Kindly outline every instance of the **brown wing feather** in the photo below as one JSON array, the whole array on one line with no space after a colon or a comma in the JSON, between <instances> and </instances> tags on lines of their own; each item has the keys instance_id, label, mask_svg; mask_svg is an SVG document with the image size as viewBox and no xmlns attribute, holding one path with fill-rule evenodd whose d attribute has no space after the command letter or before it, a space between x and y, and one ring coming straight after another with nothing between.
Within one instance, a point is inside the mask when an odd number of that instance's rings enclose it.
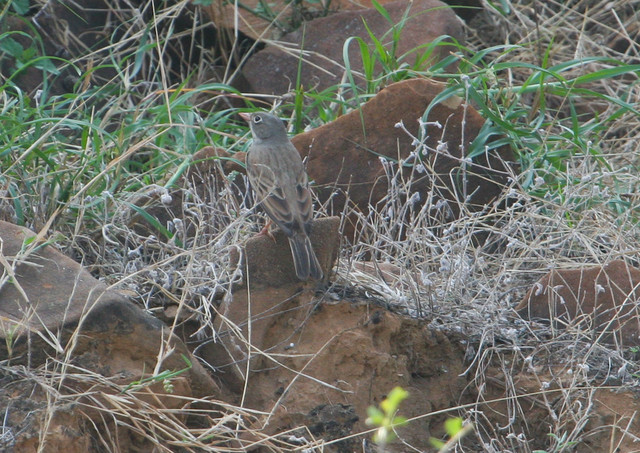
<instances>
[{"instance_id":1,"label":"brown wing feather","mask_svg":"<svg viewBox=\"0 0 640 453\"><path fill-rule=\"evenodd\" d=\"M297 196L296 201L297 209L300 215L300 219L303 224L304 230L308 235L310 232L310 228L313 217L313 207L311 195L308 185L307 173L303 172L299 175L296 187L296 194Z\"/></svg>"},{"instance_id":2,"label":"brown wing feather","mask_svg":"<svg viewBox=\"0 0 640 453\"><path fill-rule=\"evenodd\" d=\"M295 231L303 231L309 235L313 214L313 208L311 195L308 185L308 178L297 151L290 142L286 144L275 146L271 144L262 143L259 147L250 147L247 159L247 173L258 202L274 222L290 237Z\"/></svg>"},{"instance_id":3,"label":"brown wing feather","mask_svg":"<svg viewBox=\"0 0 640 453\"><path fill-rule=\"evenodd\" d=\"M247 172L251 186L256 194L257 200L272 220L290 236L292 233L292 227L294 220L294 213L284 191L277 183L274 173L268 166L259 164L251 164L247 160Z\"/></svg>"}]
</instances>

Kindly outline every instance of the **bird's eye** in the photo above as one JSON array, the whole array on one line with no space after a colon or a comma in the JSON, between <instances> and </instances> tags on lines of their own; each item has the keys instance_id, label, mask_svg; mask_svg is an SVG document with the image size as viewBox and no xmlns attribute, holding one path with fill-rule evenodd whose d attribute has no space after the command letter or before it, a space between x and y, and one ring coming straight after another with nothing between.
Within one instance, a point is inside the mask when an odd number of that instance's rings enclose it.
<instances>
[{"instance_id":1,"label":"bird's eye","mask_svg":"<svg viewBox=\"0 0 640 453\"><path fill-rule=\"evenodd\" d=\"M254 123L258 123L262 122L262 120L261 116L258 115L254 116L254 120L253 118Z\"/></svg>"}]
</instances>

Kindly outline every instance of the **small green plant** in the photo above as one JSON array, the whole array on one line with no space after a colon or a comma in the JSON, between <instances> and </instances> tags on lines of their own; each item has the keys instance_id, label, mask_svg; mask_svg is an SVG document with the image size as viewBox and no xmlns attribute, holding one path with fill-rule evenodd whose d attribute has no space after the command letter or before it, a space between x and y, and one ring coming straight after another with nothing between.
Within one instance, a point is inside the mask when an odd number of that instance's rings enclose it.
<instances>
[{"instance_id":1,"label":"small green plant","mask_svg":"<svg viewBox=\"0 0 640 453\"><path fill-rule=\"evenodd\" d=\"M404 28L408 20L420 20L414 15L410 15L411 5L407 7L399 21L395 22L385 8L375 0L371 3L377 11L389 23L389 30L381 36L377 36L364 20L364 25L368 35L366 40L358 36L348 37L343 46L343 57L351 90L358 97L359 91L363 91L367 96L377 93L380 89L389 84L411 78L437 74L441 75L446 67L458 59L454 54L436 62L433 56L434 51L440 46L460 47L451 36L443 35L430 42L411 49L403 53L398 52L399 42ZM366 82L364 90L359 89L356 85L349 50L352 41L357 44L362 64L364 77Z\"/></svg>"},{"instance_id":2,"label":"small green plant","mask_svg":"<svg viewBox=\"0 0 640 453\"><path fill-rule=\"evenodd\" d=\"M460 440L474 429L474 425L472 423L464 424L462 418L458 417L450 418L445 421L445 430L449 439L447 442L431 437L430 442L434 447L438 448L439 453L444 453L450 451Z\"/></svg>"},{"instance_id":3,"label":"small green plant","mask_svg":"<svg viewBox=\"0 0 640 453\"><path fill-rule=\"evenodd\" d=\"M11 359L13 356L13 349L16 339L16 333L18 329L18 325L16 324L11 325L7 328L5 328L4 323L0 324L2 328L3 334L5 338L5 342L7 349L7 359Z\"/></svg>"},{"instance_id":4,"label":"small green plant","mask_svg":"<svg viewBox=\"0 0 640 453\"><path fill-rule=\"evenodd\" d=\"M401 403L409 396L409 392L400 387L395 387L389 394L380 404L380 409L370 405L367 411L368 417L366 420L366 425L377 426L378 428L373 437L373 441L380 446L382 452L388 443L396 438L394 431L396 427L405 425L407 421L406 417L397 416L396 414Z\"/></svg>"},{"instance_id":5,"label":"small green plant","mask_svg":"<svg viewBox=\"0 0 640 453\"><path fill-rule=\"evenodd\" d=\"M186 364L186 367L179 370L172 371L170 370L166 370L156 375L145 378L132 382L123 389L121 393L126 393L132 389L137 390L141 388L149 386L159 382L162 382L163 387L167 393L173 393L174 387L171 380L183 373L190 370L193 366L190 360L182 353L181 357Z\"/></svg>"}]
</instances>

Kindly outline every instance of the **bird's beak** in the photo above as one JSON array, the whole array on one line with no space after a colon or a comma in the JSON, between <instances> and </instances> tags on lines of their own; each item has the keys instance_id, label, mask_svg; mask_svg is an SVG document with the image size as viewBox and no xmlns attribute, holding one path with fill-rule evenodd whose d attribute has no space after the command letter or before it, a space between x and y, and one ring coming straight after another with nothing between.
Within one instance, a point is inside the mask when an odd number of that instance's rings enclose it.
<instances>
[{"instance_id":1,"label":"bird's beak","mask_svg":"<svg viewBox=\"0 0 640 453\"><path fill-rule=\"evenodd\" d=\"M238 115L248 123L250 123L250 121L251 115L248 113L242 112Z\"/></svg>"}]
</instances>

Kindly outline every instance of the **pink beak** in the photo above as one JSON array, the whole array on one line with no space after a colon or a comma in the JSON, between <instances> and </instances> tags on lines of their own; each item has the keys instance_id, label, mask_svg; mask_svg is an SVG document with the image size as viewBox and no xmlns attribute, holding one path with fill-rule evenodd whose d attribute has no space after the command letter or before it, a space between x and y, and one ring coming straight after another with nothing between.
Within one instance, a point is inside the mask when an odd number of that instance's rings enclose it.
<instances>
[{"instance_id":1,"label":"pink beak","mask_svg":"<svg viewBox=\"0 0 640 453\"><path fill-rule=\"evenodd\" d=\"M243 112L239 113L239 116L247 122L249 123L250 121L251 115L248 113Z\"/></svg>"}]
</instances>

